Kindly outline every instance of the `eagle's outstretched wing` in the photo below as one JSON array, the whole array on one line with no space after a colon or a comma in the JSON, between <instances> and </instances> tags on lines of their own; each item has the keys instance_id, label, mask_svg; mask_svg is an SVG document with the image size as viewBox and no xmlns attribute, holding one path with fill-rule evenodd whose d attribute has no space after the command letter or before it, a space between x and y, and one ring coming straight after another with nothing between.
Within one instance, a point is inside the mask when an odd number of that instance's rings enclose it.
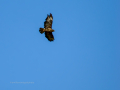
<instances>
[{"instance_id":1,"label":"eagle's outstretched wing","mask_svg":"<svg viewBox=\"0 0 120 90\"><path fill-rule=\"evenodd\" d=\"M44 28L52 28L53 17L51 13L49 14L51 15L47 15L47 19L46 17L44 24Z\"/></svg>"},{"instance_id":2,"label":"eagle's outstretched wing","mask_svg":"<svg viewBox=\"0 0 120 90\"><path fill-rule=\"evenodd\" d=\"M54 36L53 36L52 32L45 31L47 32L45 32L45 36L49 41L53 41L54 40Z\"/></svg>"}]
</instances>

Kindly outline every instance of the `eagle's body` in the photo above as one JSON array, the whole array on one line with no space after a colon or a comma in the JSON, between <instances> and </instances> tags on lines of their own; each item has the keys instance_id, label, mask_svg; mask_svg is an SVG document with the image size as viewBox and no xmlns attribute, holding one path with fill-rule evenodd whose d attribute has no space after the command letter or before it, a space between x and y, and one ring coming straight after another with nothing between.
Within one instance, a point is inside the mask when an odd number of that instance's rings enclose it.
<instances>
[{"instance_id":1,"label":"eagle's body","mask_svg":"<svg viewBox=\"0 0 120 90\"><path fill-rule=\"evenodd\" d=\"M51 15L47 15L47 19L46 17L44 24L44 28L40 28L39 31L41 34L45 32L45 36L49 41L53 41L54 39L54 37L52 33L53 32L55 31L52 29L53 17L51 13L49 14Z\"/></svg>"}]
</instances>

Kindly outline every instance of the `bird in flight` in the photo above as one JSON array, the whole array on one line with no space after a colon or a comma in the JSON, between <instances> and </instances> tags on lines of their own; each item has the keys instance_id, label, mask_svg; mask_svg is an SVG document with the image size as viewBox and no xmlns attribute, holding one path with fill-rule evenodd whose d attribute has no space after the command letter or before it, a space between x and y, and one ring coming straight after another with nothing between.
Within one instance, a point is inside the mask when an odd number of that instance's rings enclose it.
<instances>
[{"instance_id":1,"label":"bird in flight","mask_svg":"<svg viewBox=\"0 0 120 90\"><path fill-rule=\"evenodd\" d=\"M47 15L47 19L46 17L44 24L44 28L39 28L39 31L42 35L45 31L45 36L49 41L53 41L54 39L54 37L52 33L53 32L55 31L52 29L53 17L51 13L49 14L51 15Z\"/></svg>"}]
</instances>

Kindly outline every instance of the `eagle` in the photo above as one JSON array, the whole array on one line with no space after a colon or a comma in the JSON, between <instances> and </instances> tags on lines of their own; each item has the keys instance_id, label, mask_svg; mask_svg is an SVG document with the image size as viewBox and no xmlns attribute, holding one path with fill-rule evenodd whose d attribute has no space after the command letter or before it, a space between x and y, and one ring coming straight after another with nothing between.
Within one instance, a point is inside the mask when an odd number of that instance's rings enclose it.
<instances>
[{"instance_id":1,"label":"eagle","mask_svg":"<svg viewBox=\"0 0 120 90\"><path fill-rule=\"evenodd\" d=\"M52 33L53 32L55 31L52 29L53 17L51 13L49 14L51 15L47 15L47 19L46 17L44 24L44 28L39 28L39 31L42 35L45 31L45 36L50 42L53 41L54 41L54 37Z\"/></svg>"}]
</instances>

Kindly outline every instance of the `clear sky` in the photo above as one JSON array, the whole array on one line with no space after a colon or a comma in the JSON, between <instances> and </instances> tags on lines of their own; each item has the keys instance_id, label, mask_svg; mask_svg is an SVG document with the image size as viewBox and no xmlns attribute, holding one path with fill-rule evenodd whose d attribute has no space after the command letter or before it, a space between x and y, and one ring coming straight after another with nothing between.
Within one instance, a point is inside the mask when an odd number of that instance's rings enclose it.
<instances>
[{"instance_id":1,"label":"clear sky","mask_svg":"<svg viewBox=\"0 0 120 90\"><path fill-rule=\"evenodd\" d=\"M120 90L120 11L120 0L0 0L0 90ZM50 42L46 39L44 34L39 34L39 28L44 27L44 23L46 16L52 12L53 18L53 24L52 28L56 31L52 33L56 39L52 42Z\"/></svg>"}]
</instances>

